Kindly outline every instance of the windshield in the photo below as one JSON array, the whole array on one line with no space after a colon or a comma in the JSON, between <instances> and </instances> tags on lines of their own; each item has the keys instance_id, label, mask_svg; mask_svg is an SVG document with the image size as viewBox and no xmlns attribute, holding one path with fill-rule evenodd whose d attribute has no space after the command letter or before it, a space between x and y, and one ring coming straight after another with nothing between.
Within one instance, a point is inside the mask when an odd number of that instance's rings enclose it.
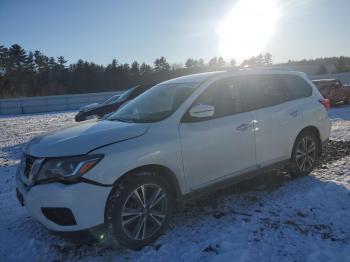
<instances>
[{"instance_id":1,"label":"windshield","mask_svg":"<svg viewBox=\"0 0 350 262\"><path fill-rule=\"evenodd\" d=\"M121 95L115 95L111 97L102 103L104 105L106 105L114 102L118 100L120 96Z\"/></svg>"},{"instance_id":2,"label":"windshield","mask_svg":"<svg viewBox=\"0 0 350 262\"><path fill-rule=\"evenodd\" d=\"M119 102L123 102L123 101L127 100L130 95L137 87L132 87L125 91L124 92L122 95L120 95L117 101Z\"/></svg>"},{"instance_id":3,"label":"windshield","mask_svg":"<svg viewBox=\"0 0 350 262\"><path fill-rule=\"evenodd\" d=\"M108 118L108 120L115 120L129 122L153 122L161 120L167 117L175 111L187 98L195 90L199 83L175 83L173 84L160 84L155 86L127 104Z\"/></svg>"}]
</instances>

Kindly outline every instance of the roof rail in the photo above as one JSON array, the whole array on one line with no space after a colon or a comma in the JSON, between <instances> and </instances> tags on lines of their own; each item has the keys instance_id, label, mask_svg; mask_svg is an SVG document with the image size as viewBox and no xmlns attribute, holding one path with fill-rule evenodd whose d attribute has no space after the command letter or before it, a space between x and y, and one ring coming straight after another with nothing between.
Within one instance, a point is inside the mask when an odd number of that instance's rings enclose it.
<instances>
[{"instance_id":1,"label":"roof rail","mask_svg":"<svg viewBox=\"0 0 350 262\"><path fill-rule=\"evenodd\" d=\"M257 70L257 69L260 70L281 70L290 71L290 68L287 68L283 66L271 65L269 66L253 66L241 67L241 69L246 70L252 69Z\"/></svg>"}]
</instances>

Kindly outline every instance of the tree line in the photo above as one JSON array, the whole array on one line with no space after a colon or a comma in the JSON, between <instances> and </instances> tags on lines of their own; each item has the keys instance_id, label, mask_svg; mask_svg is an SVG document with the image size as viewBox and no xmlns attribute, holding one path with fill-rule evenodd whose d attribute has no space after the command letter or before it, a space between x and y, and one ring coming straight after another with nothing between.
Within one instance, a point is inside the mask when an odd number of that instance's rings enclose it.
<instances>
[{"instance_id":1,"label":"tree line","mask_svg":"<svg viewBox=\"0 0 350 262\"><path fill-rule=\"evenodd\" d=\"M237 65L235 60L226 61L221 57L214 57L207 62L202 59L195 59L191 58L187 59L184 65L180 64L170 64L163 56L156 59L152 65L135 61L130 64L126 63L121 63L115 59L105 66L79 59L76 63L68 64L66 59L62 56L56 57L49 57L39 51L27 51L17 44L7 47L0 44L0 98L32 96L54 95L123 90L139 84L146 84L160 82L172 78L189 74L220 70L236 69L240 67L249 66L268 66L273 64L272 56L270 53L260 54L244 60L240 65ZM304 60L308 63L318 63L321 65L337 59L339 70L345 71L349 69L345 66L350 63L350 58L346 57L339 58L326 58L319 60ZM299 62L289 61L291 64Z\"/></svg>"},{"instance_id":2,"label":"tree line","mask_svg":"<svg viewBox=\"0 0 350 262\"><path fill-rule=\"evenodd\" d=\"M62 56L56 57L49 57L39 51L26 51L19 44L14 44L8 48L0 44L0 98L31 96L70 94L107 91L124 90L134 85L160 82L172 78L190 74L210 71L231 69L238 67L233 59L227 62L221 57L214 57L206 63L203 59L196 59L188 58L184 65L180 64L170 64L163 56L156 59L152 65L135 61L130 64L126 63L121 63L114 58L109 65L105 66L79 59L76 63L68 64L66 59ZM268 53L244 61L243 65L267 65L272 64L272 55Z\"/></svg>"},{"instance_id":3,"label":"tree line","mask_svg":"<svg viewBox=\"0 0 350 262\"><path fill-rule=\"evenodd\" d=\"M312 59L303 59L299 61L297 61L289 60L287 64L285 65L314 65L318 66L318 68L316 72L318 75L330 73L339 73L350 72L350 57L341 56L339 57L328 57ZM328 72L327 67L327 65L331 65L335 66L335 70L331 72Z\"/></svg>"}]
</instances>

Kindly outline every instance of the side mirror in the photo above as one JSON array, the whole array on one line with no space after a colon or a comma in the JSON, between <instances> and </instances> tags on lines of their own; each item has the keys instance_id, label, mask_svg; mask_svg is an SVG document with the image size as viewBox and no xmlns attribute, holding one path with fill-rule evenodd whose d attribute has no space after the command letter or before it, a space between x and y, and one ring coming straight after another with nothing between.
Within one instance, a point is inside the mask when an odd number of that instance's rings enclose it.
<instances>
[{"instance_id":1,"label":"side mirror","mask_svg":"<svg viewBox=\"0 0 350 262\"><path fill-rule=\"evenodd\" d=\"M213 117L215 112L215 107L210 105L196 105L191 108L189 112L190 116L196 118L204 118Z\"/></svg>"}]
</instances>

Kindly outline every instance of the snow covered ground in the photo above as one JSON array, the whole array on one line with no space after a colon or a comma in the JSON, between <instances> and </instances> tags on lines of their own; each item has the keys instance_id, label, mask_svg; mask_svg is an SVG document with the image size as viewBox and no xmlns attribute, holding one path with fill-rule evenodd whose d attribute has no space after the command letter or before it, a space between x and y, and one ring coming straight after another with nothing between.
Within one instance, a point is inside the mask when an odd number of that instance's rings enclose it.
<instances>
[{"instance_id":1,"label":"snow covered ground","mask_svg":"<svg viewBox=\"0 0 350 262\"><path fill-rule=\"evenodd\" d=\"M350 127L350 106L343 106L330 110L330 116L333 122L332 137L335 142L320 166L308 177L292 179L284 172L272 172L250 182L235 186L188 204L185 211L174 215L170 228L157 242L140 251L116 250L98 245L76 245L49 234L45 228L27 214L24 208L20 207L15 196L15 171L19 161L20 150L27 141L38 134L72 124L74 112L57 113L0 117L0 261L112 261L272 261L350 261L350 157L349 153Z\"/></svg>"}]
</instances>

